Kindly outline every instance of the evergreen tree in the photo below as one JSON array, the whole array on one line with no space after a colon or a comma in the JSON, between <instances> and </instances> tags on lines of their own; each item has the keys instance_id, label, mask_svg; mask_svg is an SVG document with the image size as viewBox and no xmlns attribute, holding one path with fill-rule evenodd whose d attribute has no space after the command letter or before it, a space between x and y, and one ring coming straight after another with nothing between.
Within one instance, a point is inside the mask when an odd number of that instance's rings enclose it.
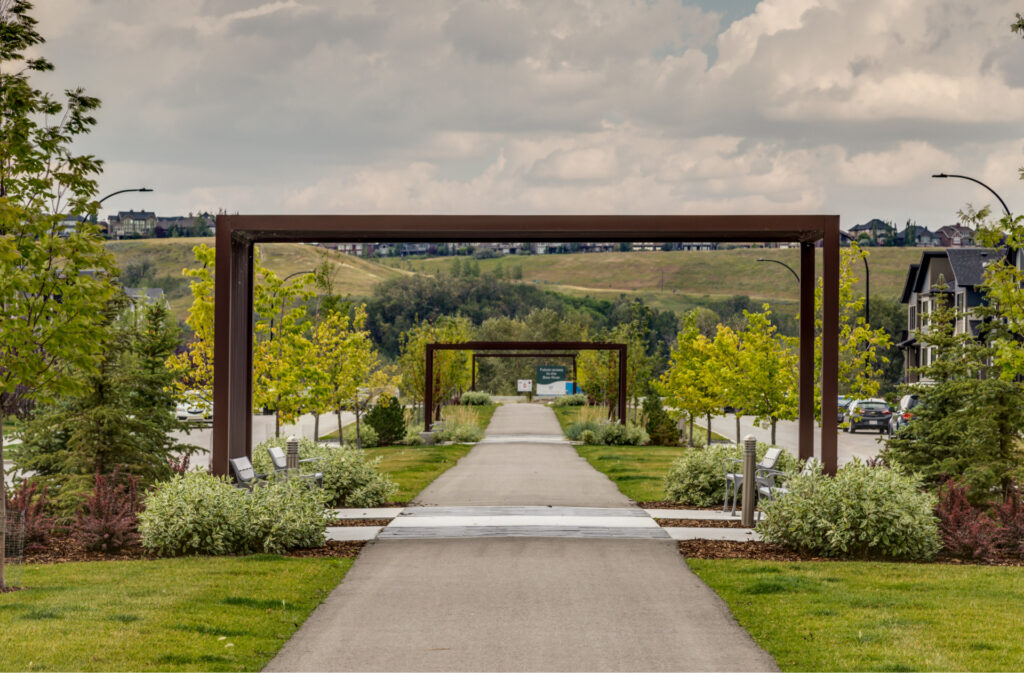
<instances>
[{"instance_id":1,"label":"evergreen tree","mask_svg":"<svg viewBox=\"0 0 1024 673\"><path fill-rule=\"evenodd\" d=\"M405 421L404 410L397 397L390 395L383 395L366 415L366 423L375 430L379 438L379 444L383 446L397 443L405 437Z\"/></svg>"},{"instance_id":2,"label":"evergreen tree","mask_svg":"<svg viewBox=\"0 0 1024 673\"><path fill-rule=\"evenodd\" d=\"M51 498L64 515L70 515L77 508L81 495L91 489L95 473L108 474L118 467L124 474L137 476L142 486L170 477L169 459L179 454L189 454L198 449L177 443L169 434L186 426L174 418L174 400L171 391L173 375L166 365L167 358L178 345L178 327L163 302L136 305L122 295L110 302L106 311L107 324L104 330L106 350L96 371L81 372L82 391L40 407L23 431L23 443L12 452L18 470L36 472L36 478L48 486Z\"/></svg>"},{"instance_id":3,"label":"evergreen tree","mask_svg":"<svg viewBox=\"0 0 1024 673\"><path fill-rule=\"evenodd\" d=\"M1024 426L1024 390L1018 382L1001 379L989 364L997 353L991 342L990 330L999 328L997 321L982 325L980 334L954 332L959 313L947 298L942 277L935 291L936 307L929 316L927 330L916 334L923 349L931 349L931 363L917 369L925 381L906 388L920 397L914 419L890 440L883 454L886 458L921 473L930 484L937 486L950 476L969 484L971 494L980 501L989 500L996 492L1008 493L1015 473L1024 461L1020 443Z\"/></svg>"}]
</instances>

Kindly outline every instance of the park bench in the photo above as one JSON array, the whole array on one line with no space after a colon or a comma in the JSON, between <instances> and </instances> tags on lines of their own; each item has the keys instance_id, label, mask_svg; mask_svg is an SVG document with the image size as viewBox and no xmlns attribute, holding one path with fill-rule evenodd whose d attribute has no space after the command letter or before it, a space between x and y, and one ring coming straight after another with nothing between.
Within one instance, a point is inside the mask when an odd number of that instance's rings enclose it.
<instances>
[{"instance_id":1,"label":"park bench","mask_svg":"<svg viewBox=\"0 0 1024 673\"><path fill-rule=\"evenodd\" d=\"M789 492L785 482L792 474L776 469L758 469L755 474L756 494L759 502L762 500L773 501ZM816 458L809 458L805 463L799 474L805 476L814 473L820 464Z\"/></svg>"},{"instance_id":2,"label":"park bench","mask_svg":"<svg viewBox=\"0 0 1024 673\"><path fill-rule=\"evenodd\" d=\"M723 512L728 509L730 486L732 490L732 501L731 516L736 514L736 503L742 489L743 482L742 463L741 459L726 458L723 463L725 478L725 493L723 505ZM758 470L774 469L783 450L779 448L771 448L766 452L762 461L755 466L755 478ZM740 466L739 471L736 471L736 465Z\"/></svg>"},{"instance_id":3,"label":"park bench","mask_svg":"<svg viewBox=\"0 0 1024 673\"><path fill-rule=\"evenodd\" d=\"M312 482L321 488L323 484L324 474L322 467L322 459L318 457L307 458L298 460L299 466L291 469L287 465L287 456L284 450L276 446L268 446L267 450L270 456L275 472L275 476L287 478L298 478ZM311 464L315 469L311 472L302 472L301 468L302 464Z\"/></svg>"},{"instance_id":4,"label":"park bench","mask_svg":"<svg viewBox=\"0 0 1024 673\"><path fill-rule=\"evenodd\" d=\"M267 484L267 474L256 473L252 464L248 457L229 458L230 467L235 479L235 485L240 488L245 488L251 491L255 486L262 486Z\"/></svg>"}]
</instances>

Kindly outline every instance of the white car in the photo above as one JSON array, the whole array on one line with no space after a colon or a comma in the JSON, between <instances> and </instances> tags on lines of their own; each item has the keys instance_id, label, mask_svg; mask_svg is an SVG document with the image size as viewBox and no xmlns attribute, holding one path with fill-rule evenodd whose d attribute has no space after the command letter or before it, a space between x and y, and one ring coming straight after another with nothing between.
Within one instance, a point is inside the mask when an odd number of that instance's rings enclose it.
<instances>
[{"instance_id":1,"label":"white car","mask_svg":"<svg viewBox=\"0 0 1024 673\"><path fill-rule=\"evenodd\" d=\"M195 395L190 395L186 392L186 399L177 403L175 410L175 415L178 420L183 421L195 421L208 420L212 419L213 415L212 405Z\"/></svg>"}]
</instances>

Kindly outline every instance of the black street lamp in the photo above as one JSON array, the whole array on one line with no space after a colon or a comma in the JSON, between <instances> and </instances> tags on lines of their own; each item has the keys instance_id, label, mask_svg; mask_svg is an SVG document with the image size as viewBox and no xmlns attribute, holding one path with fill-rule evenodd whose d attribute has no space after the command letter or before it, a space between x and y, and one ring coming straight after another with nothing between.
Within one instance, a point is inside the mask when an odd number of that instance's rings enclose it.
<instances>
[{"instance_id":1,"label":"black street lamp","mask_svg":"<svg viewBox=\"0 0 1024 673\"><path fill-rule=\"evenodd\" d=\"M778 260L763 258L759 258L755 260L758 262L770 262L778 264L786 268L791 272L798 283L800 282L799 276L795 270L787 264Z\"/></svg>"},{"instance_id":2,"label":"black street lamp","mask_svg":"<svg viewBox=\"0 0 1024 673\"><path fill-rule=\"evenodd\" d=\"M982 186L997 198L1002 206L1004 213L1008 216L1012 215L1005 202L998 193L986 184L981 181L971 177L963 175L939 173L931 176L933 178L958 178L968 180Z\"/></svg>"},{"instance_id":3,"label":"black street lamp","mask_svg":"<svg viewBox=\"0 0 1024 673\"><path fill-rule=\"evenodd\" d=\"M864 262L866 275L865 282L866 297L865 304L865 321L870 327L870 275L868 262L866 257L862 258ZM763 258L757 258L756 262L771 262L783 266L791 272L799 284L800 281L799 276L795 270L787 264L778 260Z\"/></svg>"},{"instance_id":4,"label":"black street lamp","mask_svg":"<svg viewBox=\"0 0 1024 673\"><path fill-rule=\"evenodd\" d=\"M103 202L112 197L123 193L132 192L151 192L155 190L147 187L142 187L140 188L131 188L119 190L111 193L98 200L97 205L97 212L98 214L99 207ZM92 224L97 225L97 214L93 214L92 217ZM106 235L110 234L106 231Z\"/></svg>"}]
</instances>

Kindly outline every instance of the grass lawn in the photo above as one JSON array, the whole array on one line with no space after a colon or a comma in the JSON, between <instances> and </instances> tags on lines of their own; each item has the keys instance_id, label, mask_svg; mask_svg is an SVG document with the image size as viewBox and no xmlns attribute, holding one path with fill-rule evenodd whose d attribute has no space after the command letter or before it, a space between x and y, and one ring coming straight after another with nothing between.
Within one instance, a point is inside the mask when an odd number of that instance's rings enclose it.
<instances>
[{"instance_id":1,"label":"grass lawn","mask_svg":"<svg viewBox=\"0 0 1024 673\"><path fill-rule=\"evenodd\" d=\"M338 584L352 564L352 559L301 559L270 555L237 557L196 557L150 561L95 562L24 566L22 583L28 589L0 595L0 670L158 670L257 671L265 665L320 602Z\"/></svg>"},{"instance_id":2,"label":"grass lawn","mask_svg":"<svg viewBox=\"0 0 1024 673\"><path fill-rule=\"evenodd\" d=\"M638 502L658 501L666 499L663 480L672 463L686 451L686 447L576 445L576 451L592 466L609 477L624 495ZM579 407L554 407L555 412L563 431L575 420ZM695 436L702 440L706 433L695 426ZM713 433L713 438L722 439L717 433Z\"/></svg>"},{"instance_id":3,"label":"grass lawn","mask_svg":"<svg viewBox=\"0 0 1024 673\"><path fill-rule=\"evenodd\" d=\"M395 446L372 448L365 451L372 457L382 457L380 469L388 474L399 485L399 491L395 497L395 502L409 502L424 488L445 471L451 467L470 450L471 445L454 444L452 445L418 446Z\"/></svg>"},{"instance_id":4,"label":"grass lawn","mask_svg":"<svg viewBox=\"0 0 1024 673\"><path fill-rule=\"evenodd\" d=\"M580 445L575 447L579 455L585 458L591 466L608 476L624 495L638 502L666 500L663 480L671 464L686 451L686 447L634 446L600 446Z\"/></svg>"},{"instance_id":5,"label":"grass lawn","mask_svg":"<svg viewBox=\"0 0 1024 673\"><path fill-rule=\"evenodd\" d=\"M782 670L833 671L903 671L936 670L965 671L1024 670L1024 639L1020 639L1021 606L1024 602L1024 568L857 562L780 563L739 560L690 560L689 566L724 599L741 625L774 657Z\"/></svg>"}]
</instances>

